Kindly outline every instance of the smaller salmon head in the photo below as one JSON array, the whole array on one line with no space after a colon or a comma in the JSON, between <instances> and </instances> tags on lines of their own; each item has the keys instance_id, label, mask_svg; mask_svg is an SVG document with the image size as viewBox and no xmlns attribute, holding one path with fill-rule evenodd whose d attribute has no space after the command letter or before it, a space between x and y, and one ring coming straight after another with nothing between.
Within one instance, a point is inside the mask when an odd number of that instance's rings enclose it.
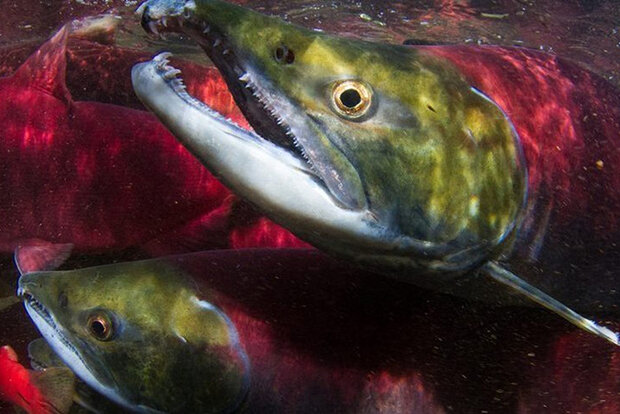
<instances>
[{"instance_id":1,"label":"smaller salmon head","mask_svg":"<svg viewBox=\"0 0 620 414\"><path fill-rule=\"evenodd\" d=\"M219 413L234 410L245 397L249 380L249 365L233 324L222 311L208 302L198 299L192 285L179 272L156 261L147 261L96 267L70 271L51 271L27 273L19 278L18 295L22 298L27 312L48 343L69 368L88 385L111 400L135 412L186 412Z\"/></svg>"}]
</instances>

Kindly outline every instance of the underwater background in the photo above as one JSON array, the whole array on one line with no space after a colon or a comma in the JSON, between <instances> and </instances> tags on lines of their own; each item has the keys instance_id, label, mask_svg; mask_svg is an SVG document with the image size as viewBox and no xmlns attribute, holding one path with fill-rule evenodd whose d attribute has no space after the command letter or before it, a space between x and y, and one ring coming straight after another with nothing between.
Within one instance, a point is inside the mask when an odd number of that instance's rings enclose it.
<instances>
[{"instance_id":1,"label":"underwater background","mask_svg":"<svg viewBox=\"0 0 620 414\"><path fill-rule=\"evenodd\" d=\"M535 308L502 307L468 301L407 286L404 294L399 283L385 280L382 292L388 297L406 301L407 316L403 318L405 303L395 304L396 316L382 332L365 332L360 318L358 349L347 349L349 344L335 333L324 346L297 344L299 355L309 354L336 366L343 355L350 354L364 361L370 372L377 362L393 359L391 369L397 374L401 360L416 366L417 374L399 382L400 397L394 394L380 404L387 413L402 397L415 401L415 413L620 413L620 351L595 336L582 332L551 313ZM357 1L237 1L237 3L297 24L347 36L392 43L521 46L552 53L575 62L607 80L611 88L620 86L620 5L617 1L573 0L529 1L525 0ZM71 1L65 0L23 1L1 1L2 18L0 22L0 76L8 76L64 23L107 12L121 17L105 24L99 34L88 33L88 40L105 45L106 49L80 49L79 41L68 48L67 85L74 100L102 102L142 109L129 86L130 59L114 67L114 48L138 50L139 60L164 49L173 51L175 56L208 65L205 55L187 39L170 35L166 42L145 36L134 11L138 1ZM99 245L88 246L70 258L63 270L207 248L305 246L284 230L272 238L260 236L260 229L271 228L252 207L239 202L232 207L235 220L227 229L213 228L215 236L207 242L172 246L156 242L141 250L136 243L115 243L121 236L102 237ZM0 201L6 213L0 212L0 247L0 297L13 291L18 275L12 259L12 239L20 239L16 217L30 215L25 211L8 211L13 196L0 178ZM0 312L0 345L11 344L26 365L26 345L39 335L20 304ZM400 330L411 330L416 340L402 355L403 347L394 345L389 335ZM42 199L36 206L37 211L63 211L62 204L67 198ZM310 399L300 404L300 412L313 412L329 398L317 392L315 405ZM617 306L596 320L618 326L620 312ZM365 336L384 338L383 346L364 345ZM175 230L173 226L160 232L147 232L146 240ZM135 220L135 236L141 227L164 225L149 223ZM0 401L0 413L13 413L11 405ZM361 290L361 297L370 302L381 299ZM181 212L190 216L196 206L188 204ZM96 220L96 214L85 212L82 221ZM371 314L376 308L371 303L360 314ZM58 181L75 179L58 171ZM122 175L124 165L115 166ZM384 379L393 386L395 378ZM304 389L303 377L297 386ZM96 67L97 74L86 73Z\"/></svg>"}]
</instances>

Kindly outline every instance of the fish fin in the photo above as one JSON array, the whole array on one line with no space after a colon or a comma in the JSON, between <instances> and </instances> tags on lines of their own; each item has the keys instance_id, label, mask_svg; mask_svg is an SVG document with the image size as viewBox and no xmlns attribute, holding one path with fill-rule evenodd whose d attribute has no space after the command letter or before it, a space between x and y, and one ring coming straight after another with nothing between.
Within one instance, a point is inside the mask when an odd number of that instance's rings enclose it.
<instances>
[{"instance_id":1,"label":"fish fin","mask_svg":"<svg viewBox=\"0 0 620 414\"><path fill-rule=\"evenodd\" d=\"M4 297L0 298L0 312L8 308L9 308L15 304L20 302L20 299L16 296L7 296L9 297Z\"/></svg>"},{"instance_id":2,"label":"fish fin","mask_svg":"<svg viewBox=\"0 0 620 414\"><path fill-rule=\"evenodd\" d=\"M63 26L56 34L45 43L22 64L13 75L14 80L21 85L29 85L48 92L55 97L67 104L71 104L72 98L65 84L66 66L66 45L69 31L67 27Z\"/></svg>"},{"instance_id":3,"label":"fish fin","mask_svg":"<svg viewBox=\"0 0 620 414\"><path fill-rule=\"evenodd\" d=\"M30 362L31 368L37 371L42 371L48 368L55 367L67 367L64 363L51 348L44 338L38 338L28 343L27 351Z\"/></svg>"},{"instance_id":4,"label":"fish fin","mask_svg":"<svg viewBox=\"0 0 620 414\"><path fill-rule=\"evenodd\" d=\"M37 239L32 239L27 241L21 242L15 250L14 255L14 261L19 271L20 275L30 272L36 271L53 270L62 265L69 257L73 249L73 244L69 243L60 244L56 244Z\"/></svg>"},{"instance_id":5,"label":"fish fin","mask_svg":"<svg viewBox=\"0 0 620 414\"><path fill-rule=\"evenodd\" d=\"M619 338L619 334L614 332L607 328L599 325L593 321L584 317L542 291L528 283L495 262L490 262L483 266L482 271L498 282L513 289L519 293L560 316L579 328L598 336L620 347Z\"/></svg>"},{"instance_id":6,"label":"fish fin","mask_svg":"<svg viewBox=\"0 0 620 414\"><path fill-rule=\"evenodd\" d=\"M75 388L75 376L69 368L65 367L53 367L37 372L32 372L30 376L32 382L41 392L45 397L49 405L50 413L67 413L73 403L73 399Z\"/></svg>"}]
</instances>

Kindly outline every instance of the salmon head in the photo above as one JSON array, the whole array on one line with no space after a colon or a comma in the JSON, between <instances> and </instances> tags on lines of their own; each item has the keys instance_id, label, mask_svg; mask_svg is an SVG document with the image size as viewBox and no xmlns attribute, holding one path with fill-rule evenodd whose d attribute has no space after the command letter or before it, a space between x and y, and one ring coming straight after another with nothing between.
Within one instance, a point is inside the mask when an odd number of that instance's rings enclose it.
<instances>
[{"instance_id":1,"label":"salmon head","mask_svg":"<svg viewBox=\"0 0 620 414\"><path fill-rule=\"evenodd\" d=\"M244 398L249 384L249 362L240 344L236 329L224 312L207 301L198 299L192 284L176 270L156 260L95 267L69 271L46 271L27 273L19 278L18 294L23 300L27 312L52 349L73 372L89 386L109 399L134 412L151 413L174 413L193 412L220 413L235 410Z\"/></svg>"},{"instance_id":2,"label":"salmon head","mask_svg":"<svg viewBox=\"0 0 620 414\"><path fill-rule=\"evenodd\" d=\"M220 0L148 0L139 9L144 27L151 32L174 31L190 35L215 63L255 132L244 130L185 93L178 71L168 63L167 53L134 67L132 74L134 88L139 97L190 150L227 185L302 238L327 251L379 267L407 271L407 278L422 284L433 284L433 279L466 272L483 262L505 242L515 226L526 192L526 175L518 139L509 119L494 102L468 84L454 67L422 51L398 45L379 44L333 36L293 25Z\"/></svg>"}]
</instances>

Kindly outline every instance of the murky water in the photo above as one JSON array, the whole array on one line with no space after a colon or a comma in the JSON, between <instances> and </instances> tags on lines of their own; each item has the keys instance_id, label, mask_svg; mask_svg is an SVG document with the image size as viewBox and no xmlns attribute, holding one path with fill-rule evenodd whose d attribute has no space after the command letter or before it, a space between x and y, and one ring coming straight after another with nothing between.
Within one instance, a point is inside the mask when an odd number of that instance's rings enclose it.
<instances>
[{"instance_id":1,"label":"murky water","mask_svg":"<svg viewBox=\"0 0 620 414\"><path fill-rule=\"evenodd\" d=\"M252 310L255 318L271 318L279 343L296 360L309 360L321 368L306 371L297 378L284 371L280 401L249 408L306 412L395 412L406 408L420 413L620 413L620 352L605 341L578 330L553 314L536 308L498 307L424 291L392 281L369 281L372 277L336 267L334 272L354 279L353 287L344 289L356 298L345 304L359 308L357 313L339 304L335 315L324 309L312 309L316 319L276 318L277 300L286 301L286 291L276 291L273 310ZM307 27L354 37L392 43L490 45L526 47L558 55L601 76L612 88L620 86L620 8L617 1L452 0L422 1L260 1L237 2ZM80 43L69 44L67 79L69 91L75 100L107 102L126 107L142 108L128 86L129 68L134 61L163 49L173 50L177 56L207 65L209 60L187 39L169 34L165 41L146 36L133 12L138 1L76 1L3 1L3 17L0 28L0 75L7 76L65 22L109 11L121 17L115 36L101 35L105 48L80 49ZM277 247L296 243L286 231L269 238L272 229L254 209L240 202L226 211L232 216L224 228L213 226L210 241L196 240L172 248L161 241L178 225L159 218L143 240L158 239L144 250L137 234L142 223L136 212L121 225L137 229L132 236L103 230L106 209L112 210L118 199L100 204L79 193L84 212L79 223L63 223L64 217L76 217L59 207L66 198L47 198L36 190L31 204L19 204L28 194L0 193L7 217L26 217L18 225L0 217L0 233L11 234L1 241L0 298L12 293L17 275L8 246L22 238L44 237L35 230L38 218L53 210L59 239L70 233L93 239L63 266L67 269L205 248L246 247ZM10 344L26 364L26 345L39 335L20 305L0 312L0 345ZM173 212L178 218L192 220L203 203L225 204L227 193L209 181L218 195L217 203L195 196L192 189L179 193L183 206ZM596 320L618 327L619 318L617 304L599 315ZM603 268L585 260L581 265L612 275L609 280L617 280L617 263L607 262ZM341 384L347 380L363 389L369 400L356 401ZM117 194L105 186L104 180L88 182L84 187ZM17 175L26 189L38 185L23 171ZM75 177L54 169L59 182L75 181ZM303 306L321 307L311 296L300 301ZM127 194L140 193L140 182L131 182ZM144 166L135 171L150 171L154 177L167 177ZM29 205L32 210L9 211L12 206ZM305 330L290 325L301 321L312 326ZM0 401L0 412L13 412L9 405ZM110 163L109 168L123 172L123 164ZM92 153L75 143L76 152ZM196 165L196 181L204 178ZM143 147L131 154L137 160Z\"/></svg>"}]
</instances>

